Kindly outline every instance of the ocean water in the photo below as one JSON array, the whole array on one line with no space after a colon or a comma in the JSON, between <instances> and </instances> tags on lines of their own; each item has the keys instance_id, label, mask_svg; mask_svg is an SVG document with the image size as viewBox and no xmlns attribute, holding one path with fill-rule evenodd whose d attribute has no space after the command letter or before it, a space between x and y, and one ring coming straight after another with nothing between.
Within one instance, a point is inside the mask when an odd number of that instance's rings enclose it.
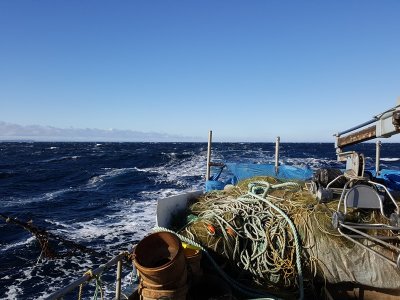
<instances>
[{"instance_id":1,"label":"ocean water","mask_svg":"<svg viewBox=\"0 0 400 300\"><path fill-rule=\"evenodd\" d=\"M9 224L0 218L0 299L42 299L81 276L86 270L95 268L123 250L127 250L147 234L155 224L155 210L158 199L191 190L204 189L204 179L207 147L206 143L26 143L2 142L0 146L0 213L37 226L52 234L95 250L98 254L79 252L71 253L73 248L63 243L53 242L49 244L61 257L52 260L40 258L41 248L31 233L16 225ZM323 167L343 167L336 159L333 143L281 143L281 163L317 169ZM274 159L274 143L213 143L212 161L259 163L272 163ZM381 164L383 168L400 169L400 144L382 144ZM364 143L353 148L366 155L367 166L374 167L375 144ZM107 283L114 275L114 270L109 270L102 275L104 290L109 299L114 288L114 282ZM123 288L128 289L131 285L130 269L123 272ZM84 287L84 298L88 299L93 296L94 288L92 284ZM77 299L77 290L65 299Z\"/></svg>"}]
</instances>

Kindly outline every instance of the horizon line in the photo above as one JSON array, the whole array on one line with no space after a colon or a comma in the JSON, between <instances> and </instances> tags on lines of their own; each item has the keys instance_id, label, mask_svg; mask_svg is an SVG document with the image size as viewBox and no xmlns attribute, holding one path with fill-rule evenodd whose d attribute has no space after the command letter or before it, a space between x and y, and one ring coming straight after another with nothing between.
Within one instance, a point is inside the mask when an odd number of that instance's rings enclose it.
<instances>
[{"instance_id":1,"label":"horizon line","mask_svg":"<svg viewBox=\"0 0 400 300\"><path fill-rule=\"evenodd\" d=\"M0 137L0 143L10 143L14 142L19 143L52 143L50 142L59 143L207 143L207 139L201 140L172 140L128 140L108 139L82 138L61 139L57 138L53 139L39 138L37 139L29 137L7 137L9 138ZM217 139L212 141L212 143L262 143L275 144L275 141L242 140L235 140ZM326 141L281 141L280 144L334 144L334 141L330 142ZM399 144L399 142L395 142L380 140L380 142L384 143L395 144ZM375 144L377 141L366 141L361 143Z\"/></svg>"}]
</instances>

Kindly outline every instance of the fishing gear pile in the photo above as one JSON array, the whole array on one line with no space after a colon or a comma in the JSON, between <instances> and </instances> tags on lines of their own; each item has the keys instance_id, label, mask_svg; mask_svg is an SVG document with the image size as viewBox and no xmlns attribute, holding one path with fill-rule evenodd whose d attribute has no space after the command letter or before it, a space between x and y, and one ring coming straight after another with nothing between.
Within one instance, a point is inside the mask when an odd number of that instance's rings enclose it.
<instances>
[{"instance_id":1,"label":"fishing gear pile","mask_svg":"<svg viewBox=\"0 0 400 300\"><path fill-rule=\"evenodd\" d=\"M337 210L338 200L327 203L319 203L313 194L308 191L304 182L283 182L271 177L255 177L241 182L230 190L207 193L194 201L189 207L185 224L178 231L183 235L197 242L209 250L226 269L238 279L243 279L249 283L254 283L263 288L267 287L271 290L279 290L292 291L316 284L347 282L353 282L379 288L396 288L400 275L400 271L387 264L378 257L341 236L332 224L332 213ZM347 216L349 221L358 223L385 222L379 214L373 211L349 209ZM374 234L383 235L394 235L390 231L385 233L372 229Z\"/></svg>"},{"instance_id":2,"label":"fishing gear pile","mask_svg":"<svg viewBox=\"0 0 400 300\"><path fill-rule=\"evenodd\" d=\"M181 230L181 234L198 242L206 247L235 265L238 277L249 276L259 284L274 287L294 287L302 284L302 277L300 257L301 253L301 244L295 227L287 212L290 211L287 206L294 206L282 200L287 199L295 200L306 195L310 198L309 194L304 192L300 184L293 182L287 182L279 183L275 178L266 178L266 181L245 182L227 194L222 192L208 193L190 206L188 220L188 224ZM248 193L243 193L241 189L244 185L248 185ZM292 213L297 210L291 209Z\"/></svg>"}]
</instances>

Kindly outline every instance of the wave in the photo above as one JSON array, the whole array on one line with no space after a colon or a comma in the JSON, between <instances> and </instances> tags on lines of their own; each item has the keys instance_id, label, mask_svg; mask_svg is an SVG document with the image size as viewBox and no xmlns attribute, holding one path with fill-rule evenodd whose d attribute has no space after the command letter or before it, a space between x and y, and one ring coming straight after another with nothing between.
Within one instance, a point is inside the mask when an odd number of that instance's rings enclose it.
<instances>
[{"instance_id":1,"label":"wave","mask_svg":"<svg viewBox=\"0 0 400 300\"><path fill-rule=\"evenodd\" d=\"M2 252L5 252L11 249L26 245L31 243L36 240L36 238L32 236L26 239L27 240L17 242L2 246L0 250L0 254Z\"/></svg>"},{"instance_id":2,"label":"wave","mask_svg":"<svg viewBox=\"0 0 400 300\"><path fill-rule=\"evenodd\" d=\"M13 300L18 298L18 296L23 294L23 290L22 288L15 285L13 285L9 287L6 293L7 298L4 298L8 300Z\"/></svg>"},{"instance_id":3,"label":"wave","mask_svg":"<svg viewBox=\"0 0 400 300\"><path fill-rule=\"evenodd\" d=\"M134 167L132 168L105 168L106 172L105 174L97 175L89 179L88 184L87 182L86 187L91 188L97 187L106 181L109 180L113 179L117 177L134 171L138 171L138 169Z\"/></svg>"},{"instance_id":4,"label":"wave","mask_svg":"<svg viewBox=\"0 0 400 300\"><path fill-rule=\"evenodd\" d=\"M102 250L110 251L113 249L117 249L122 246L127 247L133 240L133 236L136 239L143 237L150 229L154 227L155 223L156 200L144 200L140 201L132 199L118 199L118 201L114 201L112 207L117 211L102 218L96 218L88 221L68 223L57 221L49 222L54 224L59 228L53 233L60 234L71 239L79 241L84 241L85 243L96 242L100 239L106 243L101 245L95 245L95 247L102 247Z\"/></svg>"},{"instance_id":5,"label":"wave","mask_svg":"<svg viewBox=\"0 0 400 300\"><path fill-rule=\"evenodd\" d=\"M174 152L167 153L163 152L161 152L161 154L166 156L170 158L176 158L178 154Z\"/></svg>"},{"instance_id":6,"label":"wave","mask_svg":"<svg viewBox=\"0 0 400 300\"><path fill-rule=\"evenodd\" d=\"M143 168L133 167L134 170L140 172L153 172L152 168Z\"/></svg>"},{"instance_id":7,"label":"wave","mask_svg":"<svg viewBox=\"0 0 400 300\"><path fill-rule=\"evenodd\" d=\"M40 195L33 197L25 198L11 197L7 198L3 198L1 202L3 207L9 207L19 205L25 206L24 205L33 203L38 202L50 201L66 193L74 190L71 186L70 188L66 188L54 191L44 193Z\"/></svg>"},{"instance_id":8,"label":"wave","mask_svg":"<svg viewBox=\"0 0 400 300\"><path fill-rule=\"evenodd\" d=\"M76 160L82 156L76 155L73 156L66 156L55 158L48 159L39 161L39 163L50 163L63 161L72 160Z\"/></svg>"},{"instance_id":9,"label":"wave","mask_svg":"<svg viewBox=\"0 0 400 300\"><path fill-rule=\"evenodd\" d=\"M380 160L382 161L391 162L400 161L400 158L381 158Z\"/></svg>"},{"instance_id":10,"label":"wave","mask_svg":"<svg viewBox=\"0 0 400 300\"><path fill-rule=\"evenodd\" d=\"M150 191L143 191L138 194L144 199L152 200L156 199L160 199L172 196L177 195L184 192L184 191L176 189L162 189L164 190Z\"/></svg>"},{"instance_id":11,"label":"wave","mask_svg":"<svg viewBox=\"0 0 400 300\"><path fill-rule=\"evenodd\" d=\"M183 159L170 161L170 162L164 165L156 167L141 169L148 172L153 173L158 175L154 179L156 184L160 184L164 183L171 184L177 187L181 191L188 188L192 188L197 189L202 183L202 181L192 180L195 178L199 178L205 175L206 165L206 157L198 155L194 155L190 157L185 159Z\"/></svg>"}]
</instances>

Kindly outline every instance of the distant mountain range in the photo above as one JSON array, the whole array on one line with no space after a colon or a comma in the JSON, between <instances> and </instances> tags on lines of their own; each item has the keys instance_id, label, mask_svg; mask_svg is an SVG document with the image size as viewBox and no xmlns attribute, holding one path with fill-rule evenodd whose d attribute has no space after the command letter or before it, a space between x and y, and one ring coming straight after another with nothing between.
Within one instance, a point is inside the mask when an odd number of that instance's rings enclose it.
<instances>
[{"instance_id":1,"label":"distant mountain range","mask_svg":"<svg viewBox=\"0 0 400 300\"><path fill-rule=\"evenodd\" d=\"M28 125L26 126L10 123L0 121L0 140L3 141L18 141L22 140L39 141L91 141L138 142L182 142L180 141L195 142L202 141L202 139L195 137L188 137L155 132L144 132L129 130L124 130L112 129L108 130L88 128L58 128L50 126L32 125Z\"/></svg>"}]
</instances>

